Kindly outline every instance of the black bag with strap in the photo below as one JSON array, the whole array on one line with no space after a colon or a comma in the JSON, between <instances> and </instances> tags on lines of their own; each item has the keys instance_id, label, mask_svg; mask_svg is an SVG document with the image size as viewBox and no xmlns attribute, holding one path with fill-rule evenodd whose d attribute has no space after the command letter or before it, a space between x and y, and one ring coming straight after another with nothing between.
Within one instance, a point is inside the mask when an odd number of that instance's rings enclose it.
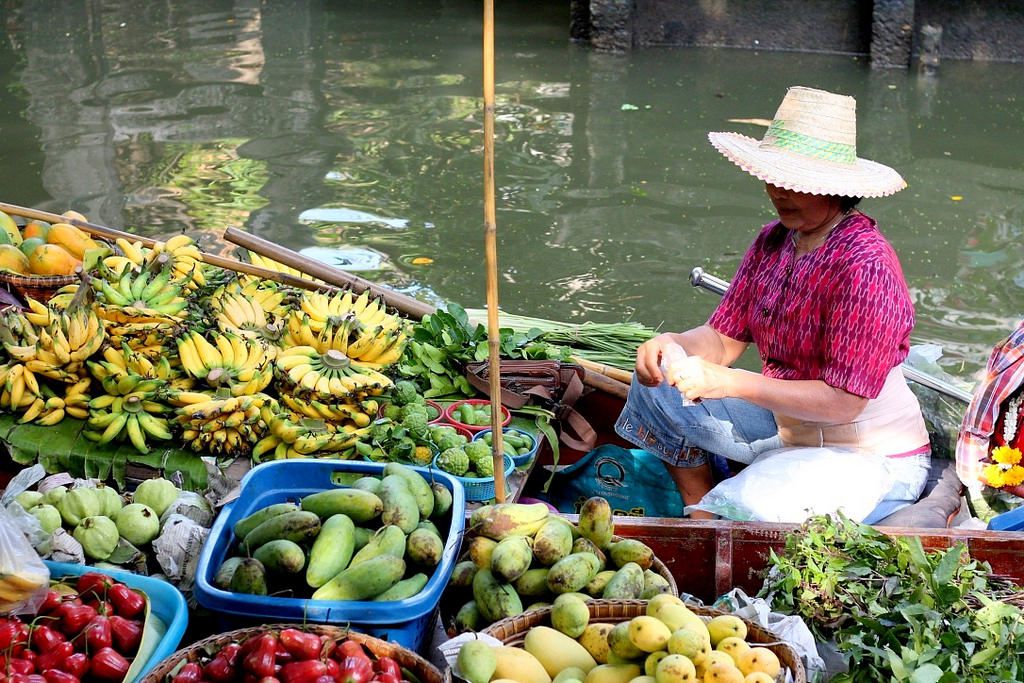
<instances>
[{"instance_id":1,"label":"black bag with strap","mask_svg":"<svg viewBox=\"0 0 1024 683\"><path fill-rule=\"evenodd\" d=\"M512 411L532 402L552 412L559 423L559 440L568 447L585 452L592 449L596 441L596 432L586 419L573 407L583 393L584 387L582 379L584 370L580 365L554 360L521 360L501 359L500 364L501 403ZM484 394L490 396L489 374L491 369L488 361L468 363L465 367L466 377L470 384Z\"/></svg>"}]
</instances>

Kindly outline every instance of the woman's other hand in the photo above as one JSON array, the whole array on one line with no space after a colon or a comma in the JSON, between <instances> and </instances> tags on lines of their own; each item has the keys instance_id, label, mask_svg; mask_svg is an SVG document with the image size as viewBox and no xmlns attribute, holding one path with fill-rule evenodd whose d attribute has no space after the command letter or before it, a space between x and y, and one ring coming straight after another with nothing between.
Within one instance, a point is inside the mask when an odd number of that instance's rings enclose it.
<instances>
[{"instance_id":1,"label":"woman's other hand","mask_svg":"<svg viewBox=\"0 0 1024 683\"><path fill-rule=\"evenodd\" d=\"M659 366L665 347L671 344L678 343L675 335L668 333L662 333L645 342L638 347L635 369L637 379L643 386L656 386L663 381L664 377Z\"/></svg>"}]
</instances>

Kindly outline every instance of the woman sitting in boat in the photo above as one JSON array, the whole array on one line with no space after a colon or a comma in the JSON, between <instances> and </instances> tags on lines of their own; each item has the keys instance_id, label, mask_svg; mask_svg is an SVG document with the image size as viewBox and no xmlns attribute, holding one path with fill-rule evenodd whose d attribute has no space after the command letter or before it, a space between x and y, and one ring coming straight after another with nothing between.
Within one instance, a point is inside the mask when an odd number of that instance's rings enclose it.
<instances>
[{"instance_id":1,"label":"woman sitting in boat","mask_svg":"<svg viewBox=\"0 0 1024 683\"><path fill-rule=\"evenodd\" d=\"M895 169L856 156L855 99L805 87L790 88L761 142L735 133L710 133L709 140L726 158L761 181L779 218L764 226L746 253L729 289L706 324L684 332L661 334L639 347L629 399L615 427L619 435L664 460L687 505L696 504L714 485L712 461L716 456L748 465L765 452L783 447L843 447L882 457L895 483L864 522L874 522L917 500L926 483L930 462L929 438L918 402L902 375L900 365L908 354L915 313L898 258L873 219L856 208L860 198L889 196L907 186ZM752 343L761 358L761 374L731 367ZM666 371L678 349L682 347L687 357ZM698 511L693 518L710 516Z\"/></svg>"}]
</instances>

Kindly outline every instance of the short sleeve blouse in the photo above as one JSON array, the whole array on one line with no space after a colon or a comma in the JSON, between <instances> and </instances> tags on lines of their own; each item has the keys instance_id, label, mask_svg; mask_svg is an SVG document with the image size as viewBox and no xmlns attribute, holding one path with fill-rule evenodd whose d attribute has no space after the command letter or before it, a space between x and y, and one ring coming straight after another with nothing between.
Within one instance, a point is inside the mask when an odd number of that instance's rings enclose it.
<instances>
[{"instance_id":1,"label":"short sleeve blouse","mask_svg":"<svg viewBox=\"0 0 1024 683\"><path fill-rule=\"evenodd\" d=\"M877 397L889 372L907 357L914 320L913 304L896 254L871 218L857 211L835 227L821 246L797 259L790 231L775 220L764 227L746 254L729 289L708 323L723 335L757 345L765 376L781 379L825 381L829 385L869 399Z\"/></svg>"}]
</instances>

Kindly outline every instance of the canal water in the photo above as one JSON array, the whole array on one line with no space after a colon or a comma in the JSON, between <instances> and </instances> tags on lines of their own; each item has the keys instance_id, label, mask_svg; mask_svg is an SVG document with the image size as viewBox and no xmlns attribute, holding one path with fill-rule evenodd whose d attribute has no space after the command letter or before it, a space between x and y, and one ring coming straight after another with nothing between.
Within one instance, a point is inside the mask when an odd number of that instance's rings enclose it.
<instances>
[{"instance_id":1,"label":"canal water","mask_svg":"<svg viewBox=\"0 0 1024 683\"><path fill-rule=\"evenodd\" d=\"M0 200L57 211L73 208L104 224L155 236L188 229L214 250L224 227L238 226L431 301L482 307L484 300L480 3L472 0L375 0L260 2L253 0L100 0L51 3L9 0L0 4L0 167L4 171ZM1024 290L1024 71L1020 65L946 62L934 78L903 71L872 71L864 57L701 49L652 49L623 56L601 54L568 42L568 1L507 0L498 4L496 39L497 123L496 163L501 301L509 312L571 322L635 320L662 329L682 329L704 321L717 300L687 283L693 266L729 279L759 226L773 217L761 184L722 159L705 140L709 130L733 130L760 138L763 125L729 120L770 119L787 85L810 85L857 97L861 154L900 169L910 187L892 198L864 201L898 251L918 309L913 342L942 345L942 369L967 378L983 366L990 348L1020 320Z\"/></svg>"}]
</instances>

